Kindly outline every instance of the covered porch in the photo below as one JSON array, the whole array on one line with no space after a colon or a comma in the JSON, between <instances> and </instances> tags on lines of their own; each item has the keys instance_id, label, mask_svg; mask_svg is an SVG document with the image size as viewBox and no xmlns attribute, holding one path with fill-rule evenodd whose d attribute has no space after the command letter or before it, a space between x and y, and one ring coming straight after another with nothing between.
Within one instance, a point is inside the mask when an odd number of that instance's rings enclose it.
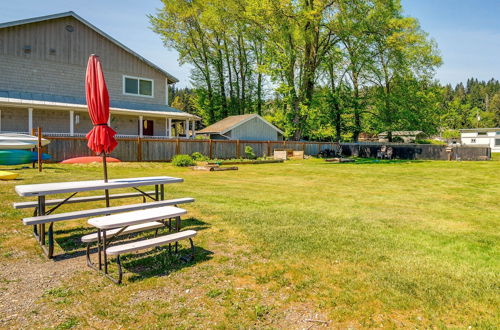
<instances>
[{"instance_id":1,"label":"covered porch","mask_svg":"<svg viewBox=\"0 0 500 330\"><path fill-rule=\"evenodd\" d=\"M33 100L12 99L0 97L0 133L31 133L36 127L41 127L45 136L64 136L73 137L84 136L93 128L85 104L80 104L61 102L52 102ZM176 138L191 139L196 138L196 123L201 118L166 106L167 110L141 110L129 109L111 105L110 110L110 118L108 123L117 133L118 137Z\"/></svg>"}]
</instances>

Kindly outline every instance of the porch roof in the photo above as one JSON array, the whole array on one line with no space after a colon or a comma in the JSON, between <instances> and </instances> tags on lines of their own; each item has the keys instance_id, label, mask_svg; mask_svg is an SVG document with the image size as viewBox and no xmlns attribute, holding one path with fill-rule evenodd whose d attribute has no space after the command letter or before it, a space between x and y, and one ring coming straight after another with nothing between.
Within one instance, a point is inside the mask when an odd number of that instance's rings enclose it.
<instances>
[{"instance_id":1,"label":"porch roof","mask_svg":"<svg viewBox=\"0 0 500 330\"><path fill-rule=\"evenodd\" d=\"M76 109L80 110L87 109L86 101L84 97L67 96L32 92L24 92L0 90L0 104L13 104L20 105L43 106L61 108L66 108L70 110ZM199 117L165 105L157 104L138 103L115 100L110 100L110 108L111 112L127 112L131 114L140 114L188 119L195 120L199 120Z\"/></svg>"}]
</instances>

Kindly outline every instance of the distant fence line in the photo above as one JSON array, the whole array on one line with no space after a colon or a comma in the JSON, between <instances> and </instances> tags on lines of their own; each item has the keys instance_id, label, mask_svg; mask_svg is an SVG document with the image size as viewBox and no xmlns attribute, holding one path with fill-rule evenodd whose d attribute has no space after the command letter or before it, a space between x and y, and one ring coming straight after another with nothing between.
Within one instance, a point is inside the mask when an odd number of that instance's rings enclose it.
<instances>
[{"instance_id":1,"label":"distant fence line","mask_svg":"<svg viewBox=\"0 0 500 330\"><path fill-rule=\"evenodd\" d=\"M198 152L212 159L245 158L245 146L251 146L256 156L272 156L275 149L289 149L303 151L305 155L316 156L322 150L336 148L336 143L330 142L266 141L232 140L166 139L152 138L117 138L118 146L110 155L123 161L170 161L176 154L190 154ZM381 145L393 146L395 158L406 159L423 159L448 160L447 146L434 145L374 143L369 143L341 143L343 152L345 156L375 157ZM83 137L46 137L52 141L45 149L52 156L52 160L57 162L69 158L95 155L87 146L87 140ZM458 146L453 148L453 159L470 160L491 159L491 149L487 147Z\"/></svg>"}]
</instances>

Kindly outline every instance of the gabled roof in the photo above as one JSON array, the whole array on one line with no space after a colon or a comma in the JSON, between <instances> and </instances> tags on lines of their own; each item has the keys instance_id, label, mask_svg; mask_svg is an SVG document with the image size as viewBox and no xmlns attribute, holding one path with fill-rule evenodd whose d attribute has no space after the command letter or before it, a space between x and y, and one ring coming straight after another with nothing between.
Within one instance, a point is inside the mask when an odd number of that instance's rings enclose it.
<instances>
[{"instance_id":1,"label":"gabled roof","mask_svg":"<svg viewBox=\"0 0 500 330\"><path fill-rule=\"evenodd\" d=\"M473 128L471 129L460 129L459 131L464 133L469 132L467 133L482 132L500 132L500 128Z\"/></svg>"},{"instance_id":2,"label":"gabled roof","mask_svg":"<svg viewBox=\"0 0 500 330\"><path fill-rule=\"evenodd\" d=\"M285 133L264 119L260 116L256 114L247 114L245 115L240 115L230 116L223 119L197 132L201 134L224 134L254 118L258 118L269 126L277 131L282 134Z\"/></svg>"},{"instance_id":3,"label":"gabled roof","mask_svg":"<svg viewBox=\"0 0 500 330\"><path fill-rule=\"evenodd\" d=\"M178 79L132 50L112 37L95 26L72 11L60 13L50 15L31 18L2 23L0 23L0 29L10 27L33 23L45 21L55 19L67 17L72 17L76 19L96 32L102 36L106 38L116 45L139 59L146 64L164 74L170 80L175 83L179 81Z\"/></svg>"}]
</instances>

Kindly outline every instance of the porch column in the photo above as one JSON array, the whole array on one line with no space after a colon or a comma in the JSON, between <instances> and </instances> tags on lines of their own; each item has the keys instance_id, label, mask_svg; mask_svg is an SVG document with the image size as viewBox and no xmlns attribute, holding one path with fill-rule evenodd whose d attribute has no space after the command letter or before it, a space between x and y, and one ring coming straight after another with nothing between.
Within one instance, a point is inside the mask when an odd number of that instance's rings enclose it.
<instances>
[{"instance_id":1,"label":"porch column","mask_svg":"<svg viewBox=\"0 0 500 330\"><path fill-rule=\"evenodd\" d=\"M192 122L192 134L193 140L196 136L196 122L194 119Z\"/></svg>"},{"instance_id":2,"label":"porch column","mask_svg":"<svg viewBox=\"0 0 500 330\"><path fill-rule=\"evenodd\" d=\"M28 108L28 134L31 134L33 127L33 108Z\"/></svg>"},{"instance_id":3,"label":"porch column","mask_svg":"<svg viewBox=\"0 0 500 330\"><path fill-rule=\"evenodd\" d=\"M143 116L141 116L143 115L139 116L139 136L142 137L143 137Z\"/></svg>"},{"instance_id":4,"label":"porch column","mask_svg":"<svg viewBox=\"0 0 500 330\"><path fill-rule=\"evenodd\" d=\"M172 120L171 118L167 118L166 121L166 134L168 138L171 138L172 136Z\"/></svg>"},{"instance_id":5,"label":"porch column","mask_svg":"<svg viewBox=\"0 0 500 330\"><path fill-rule=\"evenodd\" d=\"M187 118L185 121L185 137L188 138L189 138L189 121Z\"/></svg>"},{"instance_id":6,"label":"porch column","mask_svg":"<svg viewBox=\"0 0 500 330\"><path fill-rule=\"evenodd\" d=\"M74 136L74 110L70 110L70 136Z\"/></svg>"}]
</instances>

